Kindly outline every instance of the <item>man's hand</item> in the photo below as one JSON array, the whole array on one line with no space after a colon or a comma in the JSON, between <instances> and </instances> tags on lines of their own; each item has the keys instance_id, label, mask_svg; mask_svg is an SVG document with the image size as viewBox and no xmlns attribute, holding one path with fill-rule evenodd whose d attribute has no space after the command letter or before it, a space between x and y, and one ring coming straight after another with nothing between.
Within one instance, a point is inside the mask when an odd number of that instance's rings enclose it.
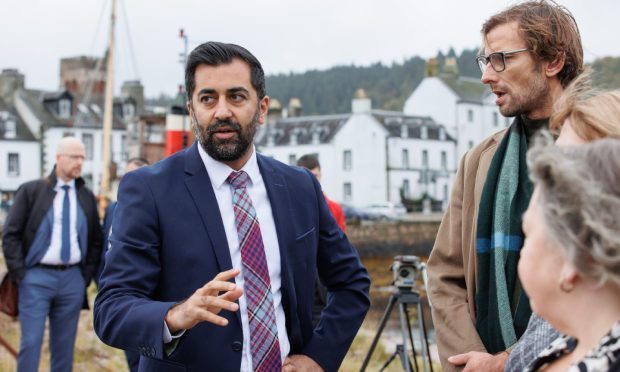
<instances>
[{"instance_id":1,"label":"man's hand","mask_svg":"<svg viewBox=\"0 0 620 372\"><path fill-rule=\"evenodd\" d=\"M472 351L467 353L457 355L449 357L448 361L456 366L465 365L463 372L475 371L488 372L492 372L496 371L500 372L504 371L504 368L507 361L508 355L505 351L495 355L481 352Z\"/></svg>"},{"instance_id":2,"label":"man's hand","mask_svg":"<svg viewBox=\"0 0 620 372\"><path fill-rule=\"evenodd\" d=\"M217 315L222 310L237 311L239 307L236 302L243 293L243 289L228 281L240 274L240 269L232 269L227 271L217 274L214 279L197 290L185 301L170 308L164 319L171 333L175 333L181 330L185 330L190 329L200 322L205 321L225 327L228 323L227 319Z\"/></svg>"},{"instance_id":3,"label":"man's hand","mask_svg":"<svg viewBox=\"0 0 620 372\"><path fill-rule=\"evenodd\" d=\"M323 368L319 365L312 359L305 355L300 354L296 355L291 355L287 357L284 361L282 371L285 372L304 372L306 371L311 372L323 372Z\"/></svg>"}]
</instances>

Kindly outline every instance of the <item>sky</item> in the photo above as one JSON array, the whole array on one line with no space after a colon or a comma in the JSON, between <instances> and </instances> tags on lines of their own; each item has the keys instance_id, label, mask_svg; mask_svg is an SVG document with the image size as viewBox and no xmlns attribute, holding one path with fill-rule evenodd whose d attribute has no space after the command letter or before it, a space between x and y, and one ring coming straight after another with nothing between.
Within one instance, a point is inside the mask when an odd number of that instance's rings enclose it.
<instances>
[{"instance_id":1,"label":"sky","mask_svg":"<svg viewBox=\"0 0 620 372\"><path fill-rule=\"evenodd\" d=\"M212 40L236 43L249 49L261 62L267 74L301 72L313 69L325 69L338 65L367 65L378 62L389 64L415 56L429 58L452 47L459 53L462 49L478 47L480 43L480 27L488 17L515 2L503 0L259 0L117 0L115 94L124 80L140 80L144 86L146 97L152 97L164 93L173 95L183 81L183 67L180 60L185 47L178 30L182 27L188 36L189 51L204 41ZM0 0L0 69L16 68L25 75L27 88L58 90L60 58L83 55L103 56L108 37L111 0ZM572 12L580 28L587 62L603 56L620 56L620 43L614 41L620 34L620 0L557 0Z\"/></svg>"}]
</instances>

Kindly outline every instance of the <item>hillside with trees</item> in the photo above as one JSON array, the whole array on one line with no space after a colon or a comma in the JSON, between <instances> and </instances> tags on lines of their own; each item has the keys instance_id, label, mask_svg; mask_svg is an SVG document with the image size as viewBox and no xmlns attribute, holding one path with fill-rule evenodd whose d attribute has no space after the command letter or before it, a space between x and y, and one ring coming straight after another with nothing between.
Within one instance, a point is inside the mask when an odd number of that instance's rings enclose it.
<instances>
[{"instance_id":1,"label":"hillside with trees","mask_svg":"<svg viewBox=\"0 0 620 372\"><path fill-rule=\"evenodd\" d=\"M267 91L272 100L277 99L285 108L291 98L299 98L303 106L303 115L346 113L351 111L351 101L356 90L363 88L372 102L373 108L398 111L402 110L405 101L425 76L426 72L426 60L416 56L399 63L395 62L390 65L376 63L369 66L337 66L324 70L312 70L301 73L295 73L272 75L266 77ZM591 65L595 73L593 79L596 86L607 89L620 89L620 57L603 57L594 61ZM446 53L439 52L436 57L439 71L441 71L448 57L455 57L460 76L480 78L480 73L475 61L478 48L464 49L458 56L452 48ZM147 104L165 106L167 102L172 103L175 98L162 95L147 100Z\"/></svg>"}]
</instances>

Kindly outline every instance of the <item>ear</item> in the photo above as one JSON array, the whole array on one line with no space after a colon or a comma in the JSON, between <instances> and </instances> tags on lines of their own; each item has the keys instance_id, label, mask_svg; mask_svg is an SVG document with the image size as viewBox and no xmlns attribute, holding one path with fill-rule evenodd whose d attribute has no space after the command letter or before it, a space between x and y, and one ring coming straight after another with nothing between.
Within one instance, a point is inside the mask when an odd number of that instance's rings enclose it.
<instances>
[{"instance_id":1,"label":"ear","mask_svg":"<svg viewBox=\"0 0 620 372\"><path fill-rule=\"evenodd\" d=\"M577 283L580 278L580 275L576 268L570 263L566 261L565 261L562 266L561 274L561 280L570 285L573 286Z\"/></svg>"},{"instance_id":2,"label":"ear","mask_svg":"<svg viewBox=\"0 0 620 372\"><path fill-rule=\"evenodd\" d=\"M550 78L556 76L562 70L565 64L565 53L563 52L556 57L556 59L550 62L545 62L544 67L546 76Z\"/></svg>"},{"instance_id":3,"label":"ear","mask_svg":"<svg viewBox=\"0 0 620 372\"><path fill-rule=\"evenodd\" d=\"M264 124L266 121L266 117L268 113L269 102L269 98L270 97L266 96L259 102L259 120L258 120L260 124Z\"/></svg>"}]
</instances>

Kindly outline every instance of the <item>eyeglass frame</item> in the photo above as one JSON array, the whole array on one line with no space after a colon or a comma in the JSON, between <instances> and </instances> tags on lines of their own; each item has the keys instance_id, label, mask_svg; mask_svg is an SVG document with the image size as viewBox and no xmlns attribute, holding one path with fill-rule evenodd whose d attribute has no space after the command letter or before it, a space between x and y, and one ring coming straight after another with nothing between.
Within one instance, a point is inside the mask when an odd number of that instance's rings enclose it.
<instances>
[{"instance_id":1,"label":"eyeglass frame","mask_svg":"<svg viewBox=\"0 0 620 372\"><path fill-rule=\"evenodd\" d=\"M515 54L520 53L525 51L529 51L529 48L524 48L522 49L514 50L510 51L494 52L489 54L488 56L480 55L476 57L476 61L482 73L484 72L488 64L490 63L494 71L499 73L505 71L506 67L506 56ZM501 55L502 59L501 60L503 68L497 69L495 65L491 62L491 58L495 55Z\"/></svg>"}]
</instances>

